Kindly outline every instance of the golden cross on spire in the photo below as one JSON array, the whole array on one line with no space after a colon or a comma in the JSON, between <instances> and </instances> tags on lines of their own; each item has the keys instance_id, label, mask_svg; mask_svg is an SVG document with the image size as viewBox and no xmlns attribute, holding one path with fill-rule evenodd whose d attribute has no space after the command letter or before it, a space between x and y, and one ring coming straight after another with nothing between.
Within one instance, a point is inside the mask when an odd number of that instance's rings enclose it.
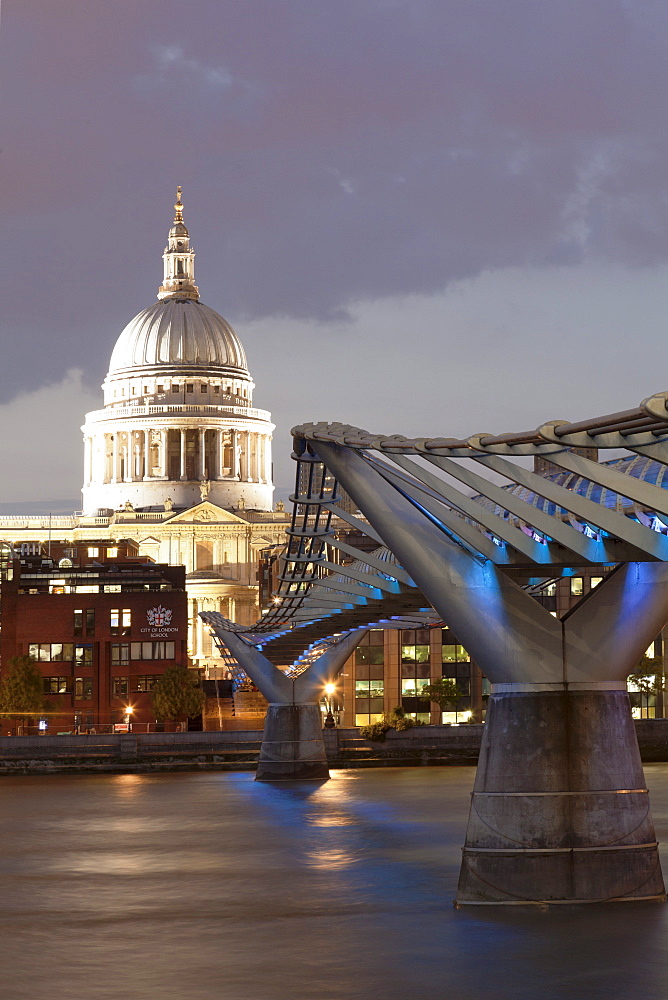
<instances>
[{"instance_id":1,"label":"golden cross on spire","mask_svg":"<svg viewBox=\"0 0 668 1000\"><path fill-rule=\"evenodd\" d=\"M181 195L182 189L180 185L177 188L176 202L174 206L175 214L174 223L181 223L183 220L183 205L181 199Z\"/></svg>"}]
</instances>

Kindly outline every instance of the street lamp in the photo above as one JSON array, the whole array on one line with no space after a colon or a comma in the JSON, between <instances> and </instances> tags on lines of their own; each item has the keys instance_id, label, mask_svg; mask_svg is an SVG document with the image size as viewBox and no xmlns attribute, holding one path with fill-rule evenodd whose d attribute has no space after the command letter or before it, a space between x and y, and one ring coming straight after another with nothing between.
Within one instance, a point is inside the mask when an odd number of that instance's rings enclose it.
<instances>
[{"instance_id":1,"label":"street lamp","mask_svg":"<svg viewBox=\"0 0 668 1000\"><path fill-rule=\"evenodd\" d=\"M133 706L127 705L125 708L125 721L128 727L128 731L130 731L130 721L133 710Z\"/></svg>"},{"instance_id":2,"label":"street lamp","mask_svg":"<svg viewBox=\"0 0 668 1000\"><path fill-rule=\"evenodd\" d=\"M336 725L334 717L332 713L332 696L336 689L335 685L332 683L327 683L324 688L326 697L325 699L326 709L326 713L324 723L324 728L330 729L335 727Z\"/></svg>"}]
</instances>

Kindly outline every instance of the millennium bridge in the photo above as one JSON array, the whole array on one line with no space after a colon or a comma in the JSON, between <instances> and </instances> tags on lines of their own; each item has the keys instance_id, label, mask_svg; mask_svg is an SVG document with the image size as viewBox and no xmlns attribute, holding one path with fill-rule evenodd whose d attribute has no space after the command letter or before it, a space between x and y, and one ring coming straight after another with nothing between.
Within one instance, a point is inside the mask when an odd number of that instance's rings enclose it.
<instances>
[{"instance_id":1,"label":"millennium bridge","mask_svg":"<svg viewBox=\"0 0 668 1000\"><path fill-rule=\"evenodd\" d=\"M292 429L297 472L290 532L273 606L253 627L241 628L213 613L202 614L220 645L242 666L269 701L258 780L328 777L318 704L324 681L336 675L367 627L410 627L444 621L454 630L492 684L474 788L456 902L467 905L666 900L655 833L626 690L626 678L668 618L668 393L657 393L632 409L575 423L553 419L535 430L503 434L479 433L465 439L382 436L340 423L303 424ZM559 620L531 596L542 583L589 566L602 568L603 581ZM339 497L339 484L358 512L352 515ZM351 536L333 530L334 519L349 524Z\"/></svg>"}]
</instances>

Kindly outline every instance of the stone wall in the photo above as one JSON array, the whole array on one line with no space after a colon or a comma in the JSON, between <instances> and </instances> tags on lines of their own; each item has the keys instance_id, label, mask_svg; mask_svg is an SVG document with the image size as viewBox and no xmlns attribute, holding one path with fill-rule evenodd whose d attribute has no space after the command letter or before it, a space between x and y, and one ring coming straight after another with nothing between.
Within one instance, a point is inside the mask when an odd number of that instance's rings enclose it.
<instances>
[{"instance_id":1,"label":"stone wall","mask_svg":"<svg viewBox=\"0 0 668 1000\"><path fill-rule=\"evenodd\" d=\"M103 772L118 772L162 770L256 770L262 739L262 730L249 730L214 732L0 737L0 774ZM383 743L360 739L358 728L323 730L329 766L335 768L476 765L483 729L482 725L420 727L402 732L390 731ZM643 720L635 723L643 762L668 761L668 720Z\"/></svg>"}]
</instances>

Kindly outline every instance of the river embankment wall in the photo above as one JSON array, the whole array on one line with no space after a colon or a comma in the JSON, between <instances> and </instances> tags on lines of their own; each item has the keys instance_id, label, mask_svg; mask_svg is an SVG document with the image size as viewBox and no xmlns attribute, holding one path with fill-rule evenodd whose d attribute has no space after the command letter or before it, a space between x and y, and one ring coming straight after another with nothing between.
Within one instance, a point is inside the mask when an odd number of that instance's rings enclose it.
<instances>
[{"instance_id":1,"label":"river embankment wall","mask_svg":"<svg viewBox=\"0 0 668 1000\"><path fill-rule=\"evenodd\" d=\"M135 772L189 770L255 770L262 740L261 730L238 731L96 735L59 735L0 737L0 774L56 773ZM372 742L361 738L357 728L325 730L324 735L329 765L334 768L476 765L483 731L482 725L420 727L402 732L389 731L384 742ZM643 762L668 761L668 720L640 720L635 723Z\"/></svg>"}]
</instances>

